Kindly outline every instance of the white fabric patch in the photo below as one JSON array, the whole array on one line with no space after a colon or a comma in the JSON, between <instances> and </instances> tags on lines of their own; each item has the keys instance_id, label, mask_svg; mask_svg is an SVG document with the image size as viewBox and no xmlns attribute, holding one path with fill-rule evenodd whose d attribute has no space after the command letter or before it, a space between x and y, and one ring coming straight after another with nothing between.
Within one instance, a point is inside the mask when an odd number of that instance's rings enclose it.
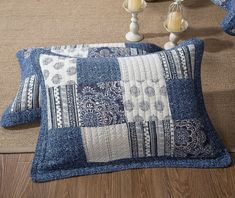
<instances>
[{"instance_id":1,"label":"white fabric patch","mask_svg":"<svg viewBox=\"0 0 235 198\"><path fill-rule=\"evenodd\" d=\"M192 77L194 80L194 76L195 64L195 54L196 48L195 50L195 45L188 45L188 46L190 53L191 65L192 69L191 67L192 71Z\"/></svg>"},{"instance_id":2,"label":"white fabric patch","mask_svg":"<svg viewBox=\"0 0 235 198\"><path fill-rule=\"evenodd\" d=\"M24 84L22 94L21 103L21 107L22 109L26 109L27 103L27 91L30 78L26 78L24 82Z\"/></svg>"},{"instance_id":3,"label":"white fabric patch","mask_svg":"<svg viewBox=\"0 0 235 198\"><path fill-rule=\"evenodd\" d=\"M57 46L51 47L51 52L61 55L77 58L84 58L88 57L88 52L89 48L104 47L125 47L125 43L101 43L99 44L89 44L71 45Z\"/></svg>"},{"instance_id":4,"label":"white fabric patch","mask_svg":"<svg viewBox=\"0 0 235 198\"><path fill-rule=\"evenodd\" d=\"M77 84L77 76L76 59L74 58L66 58L57 56L49 55L42 54L41 56L40 54L40 66L43 73L44 78L46 87L52 87L64 85L69 84Z\"/></svg>"},{"instance_id":5,"label":"white fabric patch","mask_svg":"<svg viewBox=\"0 0 235 198\"><path fill-rule=\"evenodd\" d=\"M120 66L122 83L124 94L123 94L125 114L127 118L128 122L145 121L149 121L169 119L171 118L171 114L169 105L169 101L167 93L166 84L164 77L162 66L161 62L157 54L141 56L136 57L118 58L119 64Z\"/></svg>"},{"instance_id":6,"label":"white fabric patch","mask_svg":"<svg viewBox=\"0 0 235 198\"><path fill-rule=\"evenodd\" d=\"M49 96L48 89L46 90L47 100L47 112L51 112L51 106L49 100L50 102ZM48 128L49 129L53 128L52 127L52 120L51 113L47 113Z\"/></svg>"},{"instance_id":7,"label":"white fabric patch","mask_svg":"<svg viewBox=\"0 0 235 198\"><path fill-rule=\"evenodd\" d=\"M129 142L127 125L125 124L119 124L117 125L113 125L102 127L93 127L95 128L82 127L81 130L82 138L85 151L87 160L87 162L106 162L114 160L129 158L131 158L131 150Z\"/></svg>"},{"instance_id":8,"label":"white fabric patch","mask_svg":"<svg viewBox=\"0 0 235 198\"><path fill-rule=\"evenodd\" d=\"M51 52L61 55L77 58L84 58L88 57L88 53L89 45L86 45L82 44L80 45L66 45L62 46L54 47L51 48Z\"/></svg>"},{"instance_id":9,"label":"white fabric patch","mask_svg":"<svg viewBox=\"0 0 235 198\"><path fill-rule=\"evenodd\" d=\"M97 44L89 44L89 47L93 48L98 47L126 47L125 44L126 43L101 43Z\"/></svg>"}]
</instances>

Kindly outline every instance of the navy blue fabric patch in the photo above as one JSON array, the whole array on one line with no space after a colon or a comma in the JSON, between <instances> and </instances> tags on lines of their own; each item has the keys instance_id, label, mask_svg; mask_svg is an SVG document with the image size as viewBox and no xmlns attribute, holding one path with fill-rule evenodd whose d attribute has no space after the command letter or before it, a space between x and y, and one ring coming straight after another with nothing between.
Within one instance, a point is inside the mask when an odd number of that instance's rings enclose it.
<instances>
[{"instance_id":1,"label":"navy blue fabric patch","mask_svg":"<svg viewBox=\"0 0 235 198\"><path fill-rule=\"evenodd\" d=\"M80 128L71 128L61 129L57 128L59 129L52 129L48 131L46 150L45 160L49 162L49 164L56 160L58 164L56 165L60 164L64 165L73 163L76 161L78 161L77 165L80 162L86 162L86 157L84 149L81 135Z\"/></svg>"},{"instance_id":2,"label":"navy blue fabric patch","mask_svg":"<svg viewBox=\"0 0 235 198\"><path fill-rule=\"evenodd\" d=\"M78 84L89 83L109 82L110 81L120 81L121 79L120 69L118 63L117 59L114 58L110 59L100 58L98 59L88 58L86 59L77 59L77 66L78 80Z\"/></svg>"},{"instance_id":3,"label":"navy blue fabric patch","mask_svg":"<svg viewBox=\"0 0 235 198\"><path fill-rule=\"evenodd\" d=\"M124 123L125 119L124 108L122 94L122 89L119 81L113 82L108 82L92 84L83 84L78 86L78 96L79 118L79 125L83 127L91 127L104 126Z\"/></svg>"},{"instance_id":4,"label":"navy blue fabric patch","mask_svg":"<svg viewBox=\"0 0 235 198\"><path fill-rule=\"evenodd\" d=\"M224 31L225 32L233 36L235 36L235 0L211 0L213 3L219 6L228 11L228 14L226 15L221 23L221 27Z\"/></svg>"},{"instance_id":5,"label":"navy blue fabric patch","mask_svg":"<svg viewBox=\"0 0 235 198\"><path fill-rule=\"evenodd\" d=\"M198 113L197 100L196 96L194 92L194 81L191 79L183 79L179 80L177 79L173 79L175 80L170 80L166 82L168 94L170 105L173 120L178 120L189 119L194 118L199 116Z\"/></svg>"},{"instance_id":6,"label":"navy blue fabric patch","mask_svg":"<svg viewBox=\"0 0 235 198\"><path fill-rule=\"evenodd\" d=\"M136 48L134 47L139 46L138 50L139 49L143 49L149 53L153 53L158 51L162 51L163 49L160 47L154 44L150 43L149 42L147 46L146 47L146 43L142 43L134 42L135 43L129 42L131 43L126 43L126 47L131 48Z\"/></svg>"},{"instance_id":7,"label":"navy blue fabric patch","mask_svg":"<svg viewBox=\"0 0 235 198\"><path fill-rule=\"evenodd\" d=\"M202 125L201 119L188 119L186 120L179 120L174 122L174 133L175 131L174 138L175 145L174 152L174 156L179 157L199 158L203 158L205 157L207 158L214 157L216 153L215 145L211 144L210 138L208 138L207 133L208 131L203 124Z\"/></svg>"}]
</instances>

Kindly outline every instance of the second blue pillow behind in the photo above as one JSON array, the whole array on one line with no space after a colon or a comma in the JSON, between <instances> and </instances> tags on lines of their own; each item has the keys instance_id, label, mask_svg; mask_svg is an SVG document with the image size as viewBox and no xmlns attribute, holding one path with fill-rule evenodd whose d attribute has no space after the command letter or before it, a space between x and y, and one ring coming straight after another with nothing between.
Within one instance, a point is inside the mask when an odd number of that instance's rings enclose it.
<instances>
[{"instance_id":1,"label":"second blue pillow behind","mask_svg":"<svg viewBox=\"0 0 235 198\"><path fill-rule=\"evenodd\" d=\"M151 53L156 52L163 49L153 44L143 43L106 43L104 44L84 44L74 45L56 46L45 48L37 48L23 49L17 52L17 57L19 61L21 69L21 80L19 88L17 93L12 103L5 111L2 116L1 120L0 125L4 127L16 126L16 125L29 123L40 120L40 83L33 68L30 56L33 51L36 51L40 53L48 53L52 55L59 55L62 57L69 57L84 58L91 57L95 58L100 57L113 57L132 56ZM60 79L54 79L54 81L58 81ZM57 65L58 69L61 65Z\"/></svg>"}]
</instances>

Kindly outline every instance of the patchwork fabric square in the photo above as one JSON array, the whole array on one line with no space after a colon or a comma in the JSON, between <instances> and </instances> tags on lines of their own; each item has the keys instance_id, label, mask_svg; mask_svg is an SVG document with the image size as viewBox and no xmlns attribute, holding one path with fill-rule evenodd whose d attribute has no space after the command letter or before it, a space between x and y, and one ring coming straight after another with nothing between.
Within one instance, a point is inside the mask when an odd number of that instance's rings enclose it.
<instances>
[{"instance_id":1,"label":"patchwork fabric square","mask_svg":"<svg viewBox=\"0 0 235 198\"><path fill-rule=\"evenodd\" d=\"M221 28L228 34L235 36L235 0L211 0L213 3L217 5L226 10L227 10L228 14L226 15L221 23Z\"/></svg>"},{"instance_id":2,"label":"patchwork fabric square","mask_svg":"<svg viewBox=\"0 0 235 198\"><path fill-rule=\"evenodd\" d=\"M119 81L113 81L111 82L106 82L102 83L90 84L89 85L85 84L78 85L78 98L79 120L79 126L84 127L93 127L111 125L120 124L125 122L124 106L122 99L122 89Z\"/></svg>"},{"instance_id":3,"label":"patchwork fabric square","mask_svg":"<svg viewBox=\"0 0 235 198\"><path fill-rule=\"evenodd\" d=\"M143 43L106 43L102 44L82 44L76 45L54 46L46 48L35 48L23 49L17 52L17 57L21 67L21 82L17 93L12 103L5 111L2 116L0 124L2 127L6 127L29 123L40 120L40 82L32 66L31 55L34 51L42 54L46 54L43 60L43 71L47 82L49 82L48 86L52 87L56 85L74 84L76 80L76 60L72 58L84 58L91 57L95 58L102 57L109 57L132 56L147 54L162 50L161 48L153 44ZM47 57L49 55L60 55L55 58ZM65 57L70 57L70 59L65 59ZM50 66L50 70L46 69ZM66 77L62 74L66 73ZM63 66L67 64L67 67Z\"/></svg>"},{"instance_id":4,"label":"patchwork fabric square","mask_svg":"<svg viewBox=\"0 0 235 198\"><path fill-rule=\"evenodd\" d=\"M42 119L38 142L31 173L33 181L40 182L75 176L124 170L134 168L163 167L183 167L206 168L227 167L231 162L231 157L217 135L211 123L205 108L203 100L200 77L200 69L203 52L203 41L193 38L170 50L132 57L104 58L86 58L82 59L63 57L62 61L59 56L44 54L32 53L32 59L35 70L41 82L42 102ZM60 75L55 84L48 79L48 74L45 75L45 69L53 73L50 79L55 75ZM66 73L71 67L76 69L72 72Z\"/></svg>"}]
</instances>

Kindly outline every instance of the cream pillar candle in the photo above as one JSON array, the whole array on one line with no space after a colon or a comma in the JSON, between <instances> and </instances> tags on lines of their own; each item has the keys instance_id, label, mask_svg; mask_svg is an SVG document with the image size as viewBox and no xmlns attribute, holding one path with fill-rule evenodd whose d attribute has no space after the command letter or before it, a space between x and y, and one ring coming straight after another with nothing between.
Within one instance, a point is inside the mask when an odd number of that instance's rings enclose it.
<instances>
[{"instance_id":1,"label":"cream pillar candle","mask_svg":"<svg viewBox=\"0 0 235 198\"><path fill-rule=\"evenodd\" d=\"M136 12L134 11L139 11L141 9L142 1L143 0L128 0L128 9L131 11Z\"/></svg>"},{"instance_id":2,"label":"cream pillar candle","mask_svg":"<svg viewBox=\"0 0 235 198\"><path fill-rule=\"evenodd\" d=\"M170 31L175 32L179 32L181 31L181 27L182 19L183 18L181 13L176 11L174 12L169 13L168 18L167 27Z\"/></svg>"}]
</instances>

